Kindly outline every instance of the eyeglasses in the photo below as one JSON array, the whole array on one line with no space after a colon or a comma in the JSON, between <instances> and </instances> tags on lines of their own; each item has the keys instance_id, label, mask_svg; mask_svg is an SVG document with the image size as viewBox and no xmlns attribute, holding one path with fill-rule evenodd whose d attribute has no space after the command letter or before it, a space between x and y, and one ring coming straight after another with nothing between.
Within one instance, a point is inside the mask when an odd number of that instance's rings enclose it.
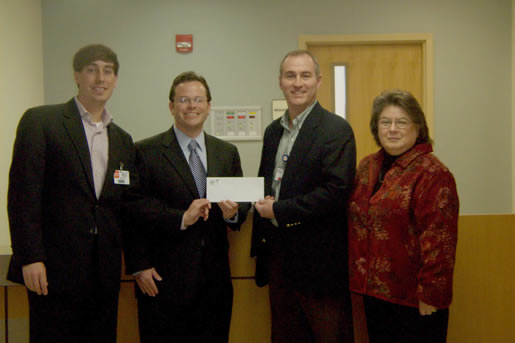
<instances>
[{"instance_id":1,"label":"eyeglasses","mask_svg":"<svg viewBox=\"0 0 515 343\"><path fill-rule=\"evenodd\" d=\"M404 129L408 127L412 122L402 119L395 121L392 122L391 120L387 119L383 119L379 120L379 127L385 129L389 129L391 126L393 122L397 128L400 129Z\"/></svg>"},{"instance_id":2,"label":"eyeglasses","mask_svg":"<svg viewBox=\"0 0 515 343\"><path fill-rule=\"evenodd\" d=\"M188 104L192 103L197 104L202 104L206 102L206 98L204 97L198 96L191 99L188 97L178 97L175 101L180 104Z\"/></svg>"}]
</instances>

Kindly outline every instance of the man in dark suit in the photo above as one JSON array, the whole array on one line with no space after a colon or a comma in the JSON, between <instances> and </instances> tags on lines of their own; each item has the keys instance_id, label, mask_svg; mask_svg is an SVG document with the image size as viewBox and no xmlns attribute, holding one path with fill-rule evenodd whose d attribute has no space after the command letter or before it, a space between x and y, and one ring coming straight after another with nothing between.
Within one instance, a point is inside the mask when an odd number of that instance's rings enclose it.
<instances>
[{"instance_id":1,"label":"man in dark suit","mask_svg":"<svg viewBox=\"0 0 515 343\"><path fill-rule=\"evenodd\" d=\"M272 122L265 131L259 175L265 177L265 198L254 205L257 211L254 216L252 255L257 257L256 282L260 287L268 283L272 314L272 342L352 342L353 338L350 301L347 280L347 256L345 203L350 193L355 172L355 143L352 129L344 119L322 108L315 98L321 81L318 61L309 51L298 50L288 53L281 63L279 83L288 104L288 109L282 117Z\"/></svg>"},{"instance_id":2,"label":"man in dark suit","mask_svg":"<svg viewBox=\"0 0 515 343\"><path fill-rule=\"evenodd\" d=\"M227 342L231 317L233 293L228 260L227 226L236 231L245 219L249 204L241 204L228 200L211 205L205 197L206 171L208 176L227 177L242 176L239 154L234 145L204 133L203 125L210 111L211 94L206 80L193 72L185 72L176 77L171 87L169 107L175 123L169 130L137 143L137 167L141 184L140 194L135 196L128 206L129 212L135 215L132 236L127 242L126 257L128 272L135 273L139 288L137 292L141 342L157 343L162 342Z\"/></svg>"},{"instance_id":3,"label":"man in dark suit","mask_svg":"<svg viewBox=\"0 0 515 343\"><path fill-rule=\"evenodd\" d=\"M28 290L30 313L30 342L115 342L122 252L120 201L129 184L135 157L135 150L130 135L112 122L111 116L104 108L116 85L119 65L116 54L108 47L101 45L89 45L79 50L73 58L74 78L78 88L78 95L66 103L32 108L26 111L18 126L9 178L8 211L13 254L8 273L8 280L25 284Z\"/></svg>"}]
</instances>

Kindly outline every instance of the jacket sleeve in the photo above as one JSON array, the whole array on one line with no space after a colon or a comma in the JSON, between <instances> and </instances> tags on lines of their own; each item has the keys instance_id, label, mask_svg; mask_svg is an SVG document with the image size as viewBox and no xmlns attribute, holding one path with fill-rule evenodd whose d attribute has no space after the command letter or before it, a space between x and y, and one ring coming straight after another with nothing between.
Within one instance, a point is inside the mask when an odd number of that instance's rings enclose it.
<instances>
[{"instance_id":1,"label":"jacket sleeve","mask_svg":"<svg viewBox=\"0 0 515 343\"><path fill-rule=\"evenodd\" d=\"M271 221L262 217L261 217L258 211L254 210L253 215L252 231L251 244L250 257L258 257L265 251L268 243L266 239L267 234L266 229L266 223ZM265 194L266 196L267 182L271 184L271 181L267 180L264 169L264 160L267 156L266 155L266 145L269 141L269 137L270 127L267 127L264 134L263 143L261 154L261 158L257 176L265 178Z\"/></svg>"},{"instance_id":2,"label":"jacket sleeve","mask_svg":"<svg viewBox=\"0 0 515 343\"><path fill-rule=\"evenodd\" d=\"M128 274L147 269L152 267L148 250L151 245L149 239L149 230L162 230L164 235L167 235L172 228L180 229L182 218L184 211L170 208L163 202L151 195L151 188L150 184L151 176L146 161L145 155L140 148L136 148L135 168L136 172L133 183L126 195L124 201L123 208L125 224L124 247L126 266L126 271Z\"/></svg>"},{"instance_id":3,"label":"jacket sleeve","mask_svg":"<svg viewBox=\"0 0 515 343\"><path fill-rule=\"evenodd\" d=\"M38 113L34 110L28 110L21 119L18 126L13 152L12 162L9 174L8 199L8 214L13 254L13 258L19 266L46 260L45 250L43 245L42 226L43 206L45 188L44 184L46 159L46 139L44 129Z\"/></svg>"},{"instance_id":4,"label":"jacket sleeve","mask_svg":"<svg viewBox=\"0 0 515 343\"><path fill-rule=\"evenodd\" d=\"M439 172L426 174L416 187L414 202L415 206L414 213L419 239L421 258L422 263L417 276L418 281L417 294L419 300L439 308L446 308L450 305L452 298L453 273L455 262L455 255L457 240L457 225L459 213L459 201L454 178L448 170L444 169Z\"/></svg>"}]
</instances>

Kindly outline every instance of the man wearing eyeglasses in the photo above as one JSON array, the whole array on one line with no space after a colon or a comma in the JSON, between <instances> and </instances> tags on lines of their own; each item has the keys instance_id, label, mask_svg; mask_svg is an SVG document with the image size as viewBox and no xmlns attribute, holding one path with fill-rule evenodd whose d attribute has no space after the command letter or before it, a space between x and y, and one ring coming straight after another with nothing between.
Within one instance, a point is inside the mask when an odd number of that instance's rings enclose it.
<instances>
[{"instance_id":1,"label":"man wearing eyeglasses","mask_svg":"<svg viewBox=\"0 0 515 343\"><path fill-rule=\"evenodd\" d=\"M237 231L245 219L249 204L240 204L227 200L212 205L205 197L205 186L206 176L228 177L243 176L238 151L234 145L204 133L203 125L210 111L211 94L206 80L192 71L177 75L172 85L169 98L169 109L175 121L174 125L167 131L137 143L137 168L139 172L141 188L127 206L130 213L136 214L133 228L127 241L126 256L128 271L134 273L139 288L137 292L141 342L227 342L231 315L233 294L228 259L227 227Z\"/></svg>"}]
</instances>

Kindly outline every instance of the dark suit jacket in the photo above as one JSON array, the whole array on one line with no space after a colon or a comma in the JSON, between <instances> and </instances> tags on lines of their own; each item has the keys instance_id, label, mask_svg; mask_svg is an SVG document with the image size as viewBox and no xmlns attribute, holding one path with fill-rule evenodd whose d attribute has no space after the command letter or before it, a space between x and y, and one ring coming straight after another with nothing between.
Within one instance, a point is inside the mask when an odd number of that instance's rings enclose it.
<instances>
[{"instance_id":1,"label":"dark suit jacket","mask_svg":"<svg viewBox=\"0 0 515 343\"><path fill-rule=\"evenodd\" d=\"M79 111L73 99L69 103L38 107L27 110L19 122L9 177L8 212L13 253L7 279L23 284L21 266L42 260L46 266L50 292L62 290L78 290L88 282L87 277L91 273L90 266L94 254L98 254L100 280L107 289L118 290L120 280L122 243L121 234L120 201L127 186L114 184L114 172L123 164L125 170L133 171L135 152L131 136L113 123L108 126L109 154L108 168L100 199L96 199L88 144ZM94 250L95 240L91 232L96 226L98 230L97 243L98 249Z\"/></svg>"},{"instance_id":2,"label":"dark suit jacket","mask_svg":"<svg viewBox=\"0 0 515 343\"><path fill-rule=\"evenodd\" d=\"M228 255L227 225L236 230L245 219L249 204L240 204L237 224L228 224L223 218L222 213L217 204L213 204L207 222L200 218L196 223L181 232L180 228L183 215L193 200L199 198L195 183L187 161L175 136L174 129L170 130L137 143L137 169L139 170L140 188L133 196L127 206L128 212L134 217L131 238L127 241L126 252L127 272L131 273L154 267L164 280L158 283L160 295L175 303L187 303L191 301L202 282L209 284L213 296L231 286ZM242 176L239 154L235 146L212 136L205 134L208 176L228 177Z\"/></svg>"},{"instance_id":3,"label":"dark suit jacket","mask_svg":"<svg viewBox=\"0 0 515 343\"><path fill-rule=\"evenodd\" d=\"M261 217L257 211L254 214L252 245L251 254L257 257L256 283L261 286L267 283L268 262L268 255L272 241L280 246L286 257L283 263L284 273L296 289L312 293L329 292L345 285L347 277L347 227L345 213L345 204L350 194L355 172L355 143L352 129L344 119L324 109L317 103L305 120L293 146L282 179L279 200L275 202L273 208L279 227L273 226L269 220ZM270 124L265 131L259 175L265 177L265 195L274 195L272 185L276 154L283 129L278 118Z\"/></svg>"}]
</instances>

